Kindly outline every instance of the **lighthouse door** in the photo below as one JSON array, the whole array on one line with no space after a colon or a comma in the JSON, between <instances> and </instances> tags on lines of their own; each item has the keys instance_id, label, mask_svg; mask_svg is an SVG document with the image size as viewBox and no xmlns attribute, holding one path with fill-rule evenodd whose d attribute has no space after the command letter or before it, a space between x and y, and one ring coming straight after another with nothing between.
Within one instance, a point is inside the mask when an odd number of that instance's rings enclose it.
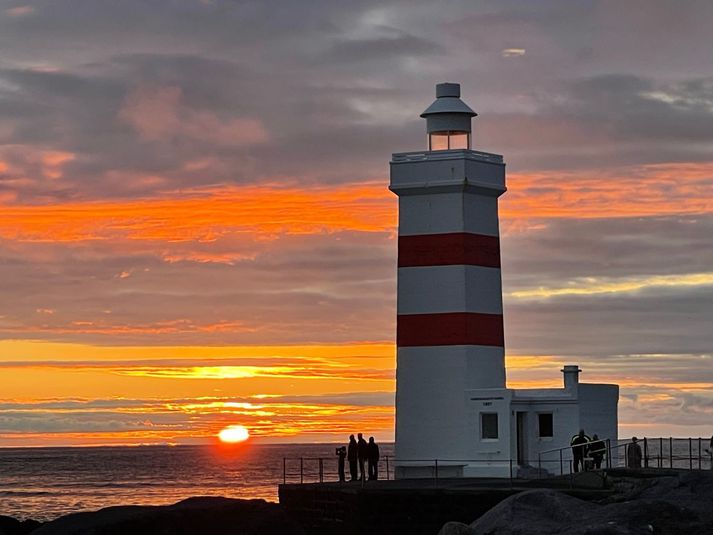
<instances>
[{"instance_id":1,"label":"lighthouse door","mask_svg":"<svg viewBox=\"0 0 713 535\"><path fill-rule=\"evenodd\" d=\"M527 436L526 432L527 428L527 412L516 412L516 417L517 453L517 465L523 465L527 464Z\"/></svg>"}]
</instances>

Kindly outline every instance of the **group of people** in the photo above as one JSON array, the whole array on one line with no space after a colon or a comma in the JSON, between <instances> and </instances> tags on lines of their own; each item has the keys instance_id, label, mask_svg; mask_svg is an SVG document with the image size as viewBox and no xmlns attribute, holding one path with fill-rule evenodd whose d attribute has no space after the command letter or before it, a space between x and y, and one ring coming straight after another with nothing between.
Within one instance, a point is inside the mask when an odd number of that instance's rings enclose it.
<instances>
[{"instance_id":1,"label":"group of people","mask_svg":"<svg viewBox=\"0 0 713 535\"><path fill-rule=\"evenodd\" d=\"M591 439L586 435L584 430L580 429L579 433L572 438L571 443L573 458L573 466L574 472L577 472L586 470L585 458L589 456L592 460L593 467L599 469L601 468L602 461L606 452L606 446L604 442L595 433Z\"/></svg>"},{"instance_id":2,"label":"group of people","mask_svg":"<svg viewBox=\"0 0 713 535\"><path fill-rule=\"evenodd\" d=\"M356 440L354 436L350 434L348 446L337 447L339 482L346 481L345 464L345 460L348 461L351 481L378 480L379 447L375 442L374 437L370 437L368 443L363 437L362 433L358 433Z\"/></svg>"},{"instance_id":3,"label":"group of people","mask_svg":"<svg viewBox=\"0 0 713 535\"><path fill-rule=\"evenodd\" d=\"M606 452L606 446L604 442L598 438L597 434L594 434L591 439L586 435L582 428L578 434L573 437L571 443L573 458L573 466L574 472L584 471L587 468L585 458L590 456L594 468L601 468L602 461ZM637 437L633 437L631 443L626 446L626 466L629 468L641 468L643 455Z\"/></svg>"}]
</instances>

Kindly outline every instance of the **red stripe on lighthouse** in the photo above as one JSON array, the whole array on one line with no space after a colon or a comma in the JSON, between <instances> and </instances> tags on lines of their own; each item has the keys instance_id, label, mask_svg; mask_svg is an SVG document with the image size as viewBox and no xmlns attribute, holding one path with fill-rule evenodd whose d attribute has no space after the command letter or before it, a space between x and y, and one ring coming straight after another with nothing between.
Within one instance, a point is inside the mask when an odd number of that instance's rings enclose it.
<instances>
[{"instance_id":1,"label":"red stripe on lighthouse","mask_svg":"<svg viewBox=\"0 0 713 535\"><path fill-rule=\"evenodd\" d=\"M479 345L504 347L503 315L499 314L458 312L454 313L426 314L397 315L397 346L402 347L427 346L462 345Z\"/></svg>"},{"instance_id":2,"label":"red stripe on lighthouse","mask_svg":"<svg viewBox=\"0 0 713 535\"><path fill-rule=\"evenodd\" d=\"M398 267L414 267L452 265L472 265L486 267L500 268L500 251L499 240L498 236L492 236L468 233L449 233L428 235L398 236Z\"/></svg>"}]
</instances>

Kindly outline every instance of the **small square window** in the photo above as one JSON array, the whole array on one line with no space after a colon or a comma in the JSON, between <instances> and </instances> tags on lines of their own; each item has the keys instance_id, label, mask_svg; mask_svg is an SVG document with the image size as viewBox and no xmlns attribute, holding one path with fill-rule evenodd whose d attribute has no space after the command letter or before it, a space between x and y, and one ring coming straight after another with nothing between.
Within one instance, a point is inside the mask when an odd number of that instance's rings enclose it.
<instances>
[{"instance_id":1,"label":"small square window","mask_svg":"<svg viewBox=\"0 0 713 535\"><path fill-rule=\"evenodd\" d=\"M538 425L539 437L544 438L553 438L553 413L538 413Z\"/></svg>"},{"instance_id":2,"label":"small square window","mask_svg":"<svg viewBox=\"0 0 713 535\"><path fill-rule=\"evenodd\" d=\"M498 439L498 413L481 413L481 439Z\"/></svg>"}]
</instances>

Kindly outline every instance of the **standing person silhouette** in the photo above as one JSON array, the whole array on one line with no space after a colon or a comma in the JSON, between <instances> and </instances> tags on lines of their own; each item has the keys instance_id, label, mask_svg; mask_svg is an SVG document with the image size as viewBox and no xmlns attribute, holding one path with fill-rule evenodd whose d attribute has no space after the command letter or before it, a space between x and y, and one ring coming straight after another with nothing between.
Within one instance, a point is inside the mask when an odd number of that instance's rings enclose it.
<instances>
[{"instance_id":1,"label":"standing person silhouette","mask_svg":"<svg viewBox=\"0 0 713 535\"><path fill-rule=\"evenodd\" d=\"M642 451L640 446L639 446L637 437L632 437L632 443L628 445L627 450L627 468L641 468L642 455Z\"/></svg>"},{"instance_id":2,"label":"standing person silhouette","mask_svg":"<svg viewBox=\"0 0 713 535\"><path fill-rule=\"evenodd\" d=\"M592 438L593 443L590 446L590 453L593 460L594 466L597 470L601 468L602 461L606 452L606 446L604 441L600 440L597 434L594 434Z\"/></svg>"},{"instance_id":3,"label":"standing person silhouette","mask_svg":"<svg viewBox=\"0 0 713 535\"><path fill-rule=\"evenodd\" d=\"M347 453L347 448L344 446L337 447L335 452L338 457L338 471L339 481L342 482L346 481L345 470L345 460Z\"/></svg>"},{"instance_id":4,"label":"standing person silhouette","mask_svg":"<svg viewBox=\"0 0 713 535\"><path fill-rule=\"evenodd\" d=\"M355 439L354 435L350 435L349 439L349 443L347 453L347 459L349 463L349 467L350 471L351 481L357 481L358 477L357 469L358 453L358 445Z\"/></svg>"},{"instance_id":5,"label":"standing person silhouette","mask_svg":"<svg viewBox=\"0 0 713 535\"><path fill-rule=\"evenodd\" d=\"M357 443L358 447L357 450L359 469L359 477L361 481L366 481L365 467L365 463L367 459L368 455L368 444L364 439L362 433L358 433L358 438Z\"/></svg>"},{"instance_id":6,"label":"standing person silhouette","mask_svg":"<svg viewBox=\"0 0 713 535\"><path fill-rule=\"evenodd\" d=\"M590 441L582 428L579 432L572 440L571 443L573 455L573 466L574 472L579 472L580 470L584 471L584 458L586 454L586 448L585 444Z\"/></svg>"},{"instance_id":7,"label":"standing person silhouette","mask_svg":"<svg viewBox=\"0 0 713 535\"><path fill-rule=\"evenodd\" d=\"M368 480L377 480L378 478L379 446L374 442L374 437L370 437L368 444Z\"/></svg>"}]
</instances>

